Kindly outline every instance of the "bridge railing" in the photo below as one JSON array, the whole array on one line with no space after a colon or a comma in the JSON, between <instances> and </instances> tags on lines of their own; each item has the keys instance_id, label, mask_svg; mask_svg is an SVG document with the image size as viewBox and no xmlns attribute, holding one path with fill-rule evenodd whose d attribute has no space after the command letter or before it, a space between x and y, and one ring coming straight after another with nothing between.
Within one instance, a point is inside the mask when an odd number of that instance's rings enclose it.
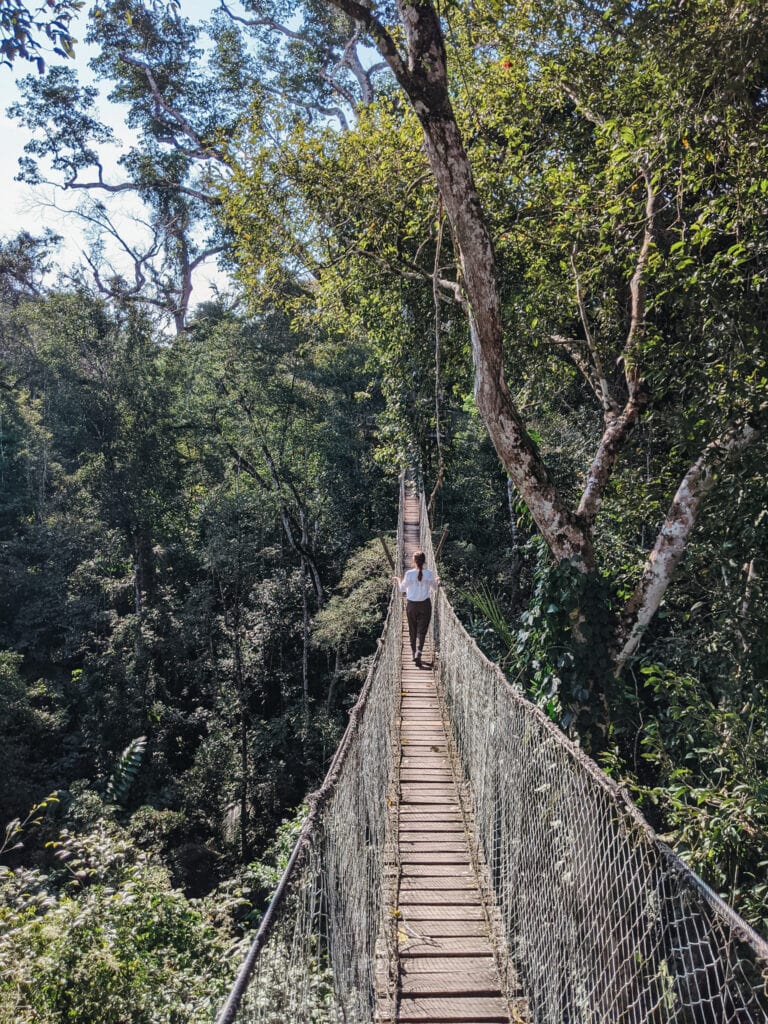
<instances>
[{"instance_id":1,"label":"bridge railing","mask_svg":"<svg viewBox=\"0 0 768 1024\"><path fill-rule=\"evenodd\" d=\"M284 874L247 955L228 1000L217 1019L217 1024L369 1024L374 1018L376 1005L386 1005L386 992L394 999L394 980L387 977L387 965L395 962L392 948L394 919L387 911L385 857L388 841L389 801L387 797L393 773L395 706L399 698L402 610L399 592L394 585L384 628L365 683L322 787L309 798L309 811ZM401 566L403 547L403 486L401 482L397 551Z\"/></svg>"},{"instance_id":2,"label":"bridge railing","mask_svg":"<svg viewBox=\"0 0 768 1024\"><path fill-rule=\"evenodd\" d=\"M462 626L441 590L435 610L435 638L439 651L439 682L468 787L477 840L487 865L510 956L530 1004L532 1020L544 1024L762 1024L768 1021L768 945L657 837L629 798L536 707L512 687L500 669L484 656ZM422 494L421 545L433 565L432 540Z\"/></svg>"}]
</instances>

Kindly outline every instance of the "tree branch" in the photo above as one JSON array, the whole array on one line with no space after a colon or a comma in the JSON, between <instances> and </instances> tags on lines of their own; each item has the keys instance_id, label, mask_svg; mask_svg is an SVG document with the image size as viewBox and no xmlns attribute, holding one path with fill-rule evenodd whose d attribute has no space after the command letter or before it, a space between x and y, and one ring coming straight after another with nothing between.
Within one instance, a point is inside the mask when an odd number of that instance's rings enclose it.
<instances>
[{"instance_id":1,"label":"tree branch","mask_svg":"<svg viewBox=\"0 0 768 1024\"><path fill-rule=\"evenodd\" d=\"M362 25L375 44L385 61L392 71L401 86L409 95L413 84L412 76L401 55L392 37L386 28L376 17L371 9L353 0L326 0L327 4L336 8L346 14L354 21Z\"/></svg>"},{"instance_id":2,"label":"tree branch","mask_svg":"<svg viewBox=\"0 0 768 1024\"><path fill-rule=\"evenodd\" d=\"M607 417L617 412L617 406L610 393L607 379L603 369L598 349L590 328L585 304L581 288L581 284L575 262L576 248L575 244L570 257L570 262L575 284L577 304L585 336L586 343L596 372L596 379L598 386L595 393L603 409L604 415Z\"/></svg>"},{"instance_id":3,"label":"tree branch","mask_svg":"<svg viewBox=\"0 0 768 1024\"><path fill-rule=\"evenodd\" d=\"M651 620L658 609L674 572L682 557L695 524L703 501L717 481L717 472L732 455L746 448L764 433L768 424L768 401L750 417L732 424L718 437L708 443L699 457L682 478L634 593L627 604L622 617L624 642L615 664L615 675L620 675L629 659L635 652Z\"/></svg>"},{"instance_id":4,"label":"tree branch","mask_svg":"<svg viewBox=\"0 0 768 1024\"><path fill-rule=\"evenodd\" d=\"M604 393L599 375L595 368L585 356L582 350L583 340L566 337L558 333L549 334L549 340L566 351L592 390L597 400L602 406Z\"/></svg>"},{"instance_id":5,"label":"tree branch","mask_svg":"<svg viewBox=\"0 0 768 1024\"><path fill-rule=\"evenodd\" d=\"M224 163L226 158L214 147L203 142L198 134L182 113L167 102L162 94L152 70L148 64L130 56L124 50L118 54L121 61L143 72L151 91L155 106L156 115L159 115L161 111L173 120L180 128L182 132L196 147L194 152L187 152L192 157L203 160L215 160Z\"/></svg>"},{"instance_id":6,"label":"tree branch","mask_svg":"<svg viewBox=\"0 0 768 1024\"><path fill-rule=\"evenodd\" d=\"M629 434L637 422L648 401L648 393L639 385L633 391L621 413L611 412L606 419L606 426L589 470L584 490L576 513L591 527L597 516L605 490L620 452Z\"/></svg>"},{"instance_id":7,"label":"tree branch","mask_svg":"<svg viewBox=\"0 0 768 1024\"><path fill-rule=\"evenodd\" d=\"M654 235L657 196L653 187L650 169L645 158L640 159L640 172L645 183L646 191L643 238L638 254L633 275L630 281L630 325L624 347L624 370L630 396L639 383L639 370L637 366L635 355L638 344L645 326L645 287L643 279Z\"/></svg>"},{"instance_id":8,"label":"tree branch","mask_svg":"<svg viewBox=\"0 0 768 1024\"><path fill-rule=\"evenodd\" d=\"M289 29L274 19L264 16L257 18L245 18L234 13L223 0L220 0L220 7L227 15L231 20L250 28L266 27L293 40L301 41L305 40L302 34Z\"/></svg>"}]
</instances>

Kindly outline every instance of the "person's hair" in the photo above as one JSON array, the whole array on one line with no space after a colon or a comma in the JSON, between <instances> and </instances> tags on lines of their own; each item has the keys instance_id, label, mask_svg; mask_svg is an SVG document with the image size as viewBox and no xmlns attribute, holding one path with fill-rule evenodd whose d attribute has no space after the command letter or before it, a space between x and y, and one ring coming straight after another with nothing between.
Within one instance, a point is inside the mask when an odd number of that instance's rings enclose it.
<instances>
[{"instance_id":1,"label":"person's hair","mask_svg":"<svg viewBox=\"0 0 768 1024\"><path fill-rule=\"evenodd\" d=\"M423 551L418 551L413 554L413 559L419 570L418 576L418 580L421 581L423 575L422 571L425 563L426 557Z\"/></svg>"}]
</instances>

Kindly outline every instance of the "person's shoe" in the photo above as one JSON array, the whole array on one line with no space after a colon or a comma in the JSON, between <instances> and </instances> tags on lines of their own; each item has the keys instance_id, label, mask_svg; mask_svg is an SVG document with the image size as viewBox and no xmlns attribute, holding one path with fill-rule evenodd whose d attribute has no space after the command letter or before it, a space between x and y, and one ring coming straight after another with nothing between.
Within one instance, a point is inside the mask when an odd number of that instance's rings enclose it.
<instances>
[{"instance_id":1,"label":"person's shoe","mask_svg":"<svg viewBox=\"0 0 768 1024\"><path fill-rule=\"evenodd\" d=\"M421 666L421 659L422 655L420 650L417 649L415 653L414 660L417 666Z\"/></svg>"}]
</instances>

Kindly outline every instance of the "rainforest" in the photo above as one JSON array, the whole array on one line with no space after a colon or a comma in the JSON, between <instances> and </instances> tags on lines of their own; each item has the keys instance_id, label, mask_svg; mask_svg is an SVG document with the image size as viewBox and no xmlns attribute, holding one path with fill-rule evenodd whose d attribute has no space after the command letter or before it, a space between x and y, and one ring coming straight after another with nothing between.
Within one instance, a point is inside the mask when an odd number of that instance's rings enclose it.
<instances>
[{"instance_id":1,"label":"rainforest","mask_svg":"<svg viewBox=\"0 0 768 1024\"><path fill-rule=\"evenodd\" d=\"M244 4L58 0L39 9L17 0L0 0L0 73L14 88L7 119L25 133L16 175L41 204L0 240L0 1024L198 1024L215 1019L288 859L312 793L321 784L370 668L390 597L400 475L406 469L425 489L443 585L468 632L514 685L630 795L660 837L757 931L768 936L768 134L768 5L762 0L376 0L245 0ZM59 202L79 234L76 248L62 236Z\"/></svg>"}]
</instances>

